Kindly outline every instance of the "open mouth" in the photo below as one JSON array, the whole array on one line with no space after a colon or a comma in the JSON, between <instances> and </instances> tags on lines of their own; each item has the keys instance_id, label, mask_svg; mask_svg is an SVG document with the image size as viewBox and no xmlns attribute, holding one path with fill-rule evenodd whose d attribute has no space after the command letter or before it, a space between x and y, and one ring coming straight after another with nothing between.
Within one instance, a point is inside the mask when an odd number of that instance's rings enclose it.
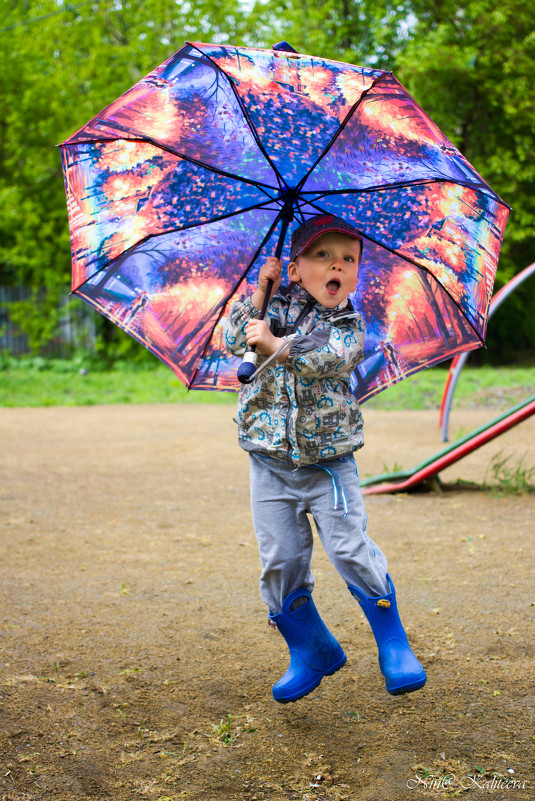
<instances>
[{"instance_id":1,"label":"open mouth","mask_svg":"<svg viewBox=\"0 0 535 801\"><path fill-rule=\"evenodd\" d=\"M334 294L339 290L341 285L339 280L335 279L331 279L326 285L326 287L329 293Z\"/></svg>"}]
</instances>

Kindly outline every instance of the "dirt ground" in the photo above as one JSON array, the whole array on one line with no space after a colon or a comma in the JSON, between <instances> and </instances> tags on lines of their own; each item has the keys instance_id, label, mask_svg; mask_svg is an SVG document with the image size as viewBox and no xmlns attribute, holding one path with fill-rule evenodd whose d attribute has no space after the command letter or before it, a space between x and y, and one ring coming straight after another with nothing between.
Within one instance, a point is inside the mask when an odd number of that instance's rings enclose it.
<instances>
[{"instance_id":1,"label":"dirt ground","mask_svg":"<svg viewBox=\"0 0 535 801\"><path fill-rule=\"evenodd\" d=\"M259 566L248 506L248 458L236 445L232 407L181 405L0 410L1 442L0 513L2 585L0 591L0 798L4 801L127 801L230 800L402 801L455 796L523 801L535 798L534 495L495 495L476 489L367 498L370 536L386 551L408 637L429 674L426 688L395 699L385 692L372 636L359 608L318 546L315 550L316 604L348 655L347 665L296 704L278 705L271 698L271 686L287 668L287 652L280 634L269 629L258 589ZM358 459L362 476L415 465L441 448L437 412L378 412L366 412L367 444ZM534 417L446 471L441 479L481 481L494 454L501 450L516 463L535 464L535 421ZM468 432L495 414L483 409L452 412L453 429Z\"/></svg>"}]
</instances>

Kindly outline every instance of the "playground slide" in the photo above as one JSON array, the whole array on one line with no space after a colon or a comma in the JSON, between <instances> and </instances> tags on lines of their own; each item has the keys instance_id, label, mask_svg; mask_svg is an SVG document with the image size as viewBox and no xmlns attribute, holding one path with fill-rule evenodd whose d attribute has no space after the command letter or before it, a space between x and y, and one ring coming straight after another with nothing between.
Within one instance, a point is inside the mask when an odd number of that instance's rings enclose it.
<instances>
[{"instance_id":1,"label":"playground slide","mask_svg":"<svg viewBox=\"0 0 535 801\"><path fill-rule=\"evenodd\" d=\"M492 420L483 426L460 439L411 470L385 474L362 480L361 485L363 495L407 491L436 475L449 466L519 423L535 414L535 393L523 401Z\"/></svg>"},{"instance_id":2,"label":"playground slide","mask_svg":"<svg viewBox=\"0 0 535 801\"><path fill-rule=\"evenodd\" d=\"M469 358L470 352L466 352L455 356L451 363L443 394L440 412L440 423L442 430L442 441L448 442L448 434L449 416L454 393L457 382L464 365ZM535 263L533 263L515 276L494 295L491 300L488 317L489 320L506 298L520 286L524 281L535 273Z\"/></svg>"}]
</instances>

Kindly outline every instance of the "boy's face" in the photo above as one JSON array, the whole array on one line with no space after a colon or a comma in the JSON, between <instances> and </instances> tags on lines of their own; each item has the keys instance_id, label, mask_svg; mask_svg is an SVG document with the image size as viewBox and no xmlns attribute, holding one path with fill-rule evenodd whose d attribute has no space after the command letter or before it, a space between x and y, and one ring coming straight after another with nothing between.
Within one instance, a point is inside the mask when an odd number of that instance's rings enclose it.
<instances>
[{"instance_id":1,"label":"boy's face","mask_svg":"<svg viewBox=\"0 0 535 801\"><path fill-rule=\"evenodd\" d=\"M339 305L355 290L361 254L361 241L340 233L332 232L321 235L302 255L289 265L288 272L290 279L304 288L320 303L327 308L334 308Z\"/></svg>"}]
</instances>

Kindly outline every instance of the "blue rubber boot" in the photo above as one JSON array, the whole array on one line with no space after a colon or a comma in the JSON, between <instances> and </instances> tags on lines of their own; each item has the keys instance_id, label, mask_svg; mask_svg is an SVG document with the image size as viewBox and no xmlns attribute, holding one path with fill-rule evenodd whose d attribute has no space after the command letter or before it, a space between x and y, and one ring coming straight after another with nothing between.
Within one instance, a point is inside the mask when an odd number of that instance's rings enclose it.
<instances>
[{"instance_id":1,"label":"blue rubber boot","mask_svg":"<svg viewBox=\"0 0 535 801\"><path fill-rule=\"evenodd\" d=\"M318 686L324 676L333 674L345 664L346 656L340 645L324 624L316 608L309 591L305 589L297 589L284 600L281 614L269 615L270 620L274 622L287 643L290 653L290 665L285 675L273 687L273 698L281 704L295 701L309 693Z\"/></svg>"},{"instance_id":2,"label":"blue rubber boot","mask_svg":"<svg viewBox=\"0 0 535 801\"><path fill-rule=\"evenodd\" d=\"M384 677L387 691L393 695L399 695L417 690L424 686L427 677L423 668L411 650L409 643L398 613L394 585L387 574L392 592L380 597L368 597L354 585L347 587L357 600L370 624L378 647L380 669Z\"/></svg>"}]
</instances>

